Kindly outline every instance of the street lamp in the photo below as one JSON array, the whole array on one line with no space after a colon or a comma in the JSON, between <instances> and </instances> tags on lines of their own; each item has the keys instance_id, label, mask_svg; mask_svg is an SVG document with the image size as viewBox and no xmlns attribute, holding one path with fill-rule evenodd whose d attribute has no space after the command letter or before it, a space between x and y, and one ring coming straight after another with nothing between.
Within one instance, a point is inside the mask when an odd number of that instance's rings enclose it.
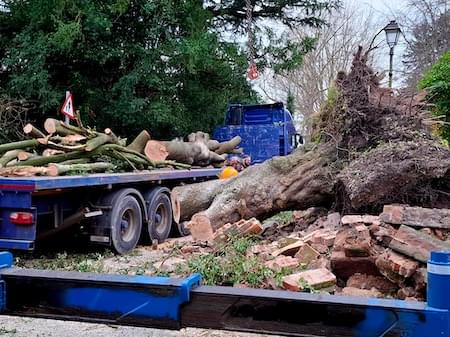
<instances>
[{"instance_id":1,"label":"street lamp","mask_svg":"<svg viewBox=\"0 0 450 337\"><path fill-rule=\"evenodd\" d=\"M392 88L393 68L393 64L394 48L397 44L401 33L401 30L395 20L392 20L384 29L384 30L386 34L386 39L387 43L390 48L390 57L389 78L389 87Z\"/></svg>"}]
</instances>

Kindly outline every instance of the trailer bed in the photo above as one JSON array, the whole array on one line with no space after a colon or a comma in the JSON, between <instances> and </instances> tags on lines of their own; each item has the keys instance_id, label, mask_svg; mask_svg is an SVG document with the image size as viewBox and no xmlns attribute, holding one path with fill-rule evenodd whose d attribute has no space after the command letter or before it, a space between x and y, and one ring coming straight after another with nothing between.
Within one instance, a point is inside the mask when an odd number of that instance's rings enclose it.
<instances>
[{"instance_id":1,"label":"trailer bed","mask_svg":"<svg viewBox=\"0 0 450 337\"><path fill-rule=\"evenodd\" d=\"M181 180L203 178L211 178L218 175L221 169L205 168L200 169L183 170L163 169L148 170L130 173L107 173L71 176L49 177L40 177L6 178L4 177L0 178L0 190L15 190L35 192L45 190L70 188L92 186L103 186L119 184L146 182L154 182L172 180Z\"/></svg>"}]
</instances>

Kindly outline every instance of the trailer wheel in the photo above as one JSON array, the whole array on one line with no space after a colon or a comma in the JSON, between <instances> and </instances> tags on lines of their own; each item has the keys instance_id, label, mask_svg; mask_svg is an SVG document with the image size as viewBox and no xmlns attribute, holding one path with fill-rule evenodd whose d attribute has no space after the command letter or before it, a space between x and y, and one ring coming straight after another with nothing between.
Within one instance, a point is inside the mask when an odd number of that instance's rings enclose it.
<instances>
[{"instance_id":1,"label":"trailer wheel","mask_svg":"<svg viewBox=\"0 0 450 337\"><path fill-rule=\"evenodd\" d=\"M126 254L135 248L140 238L142 227L142 210L139 202L136 197L129 193L129 190L123 190L113 194L111 202L111 210L108 215L108 216L103 219L108 222L105 224L110 228L112 245L115 251L120 254Z\"/></svg>"},{"instance_id":2,"label":"trailer wheel","mask_svg":"<svg viewBox=\"0 0 450 337\"><path fill-rule=\"evenodd\" d=\"M173 219L172 208L170 198L167 193L168 190L165 188L156 188L147 194L146 198L145 198L148 203L148 233L151 240L157 240L161 242L168 238L171 230Z\"/></svg>"}]
</instances>

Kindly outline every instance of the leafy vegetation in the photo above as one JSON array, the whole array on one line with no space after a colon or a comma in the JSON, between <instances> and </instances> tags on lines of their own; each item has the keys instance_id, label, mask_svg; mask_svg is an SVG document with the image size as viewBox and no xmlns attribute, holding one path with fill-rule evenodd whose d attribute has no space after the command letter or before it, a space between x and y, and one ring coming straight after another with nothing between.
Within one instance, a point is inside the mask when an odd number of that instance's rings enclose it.
<instances>
[{"instance_id":1,"label":"leafy vegetation","mask_svg":"<svg viewBox=\"0 0 450 337\"><path fill-rule=\"evenodd\" d=\"M98 273L103 272L103 260L107 257L112 256L112 253L103 254L99 253L77 254L69 254L66 252L61 252L54 255L42 256L38 259L29 259L21 257L20 256L15 258L14 265L19 267L52 270L87 272L94 272Z\"/></svg>"},{"instance_id":2,"label":"leafy vegetation","mask_svg":"<svg viewBox=\"0 0 450 337\"><path fill-rule=\"evenodd\" d=\"M223 112L228 102L256 102L258 98L246 80L247 60L239 43L222 37L245 33L246 21L241 12L246 3L242 0L228 1L212 4L208 1L188 0L116 0L112 1L94 0L36 0L32 1L5 0L0 14L0 87L8 97L37 101L39 114L32 119L59 115L58 110L67 89L73 92L76 106L87 124L97 126L99 130L109 126L118 134L131 137L144 128L148 129L156 139L184 135L198 128L207 131L222 121ZM320 26L324 23L317 16L320 12L336 6L337 1L261 1L255 2L255 23L271 18L283 25L299 25ZM272 31L257 24L258 41L276 41L266 46L257 45L259 68L269 65L282 68L298 66L304 54L313 47L313 41L307 38L298 45L274 35ZM296 15L288 14L295 9Z\"/></svg>"},{"instance_id":3,"label":"leafy vegetation","mask_svg":"<svg viewBox=\"0 0 450 337\"><path fill-rule=\"evenodd\" d=\"M424 76L420 83L420 87L428 89L429 95L429 100L437 106L434 111L437 116L444 116L443 120L447 123L440 128L440 133L444 140L448 142L450 141L450 118L450 52L448 50Z\"/></svg>"},{"instance_id":4,"label":"leafy vegetation","mask_svg":"<svg viewBox=\"0 0 450 337\"><path fill-rule=\"evenodd\" d=\"M266 267L261 259L255 256L247 256L247 250L256 242L250 237L231 237L222 246L217 248L215 253L201 255L191 258L188 262L188 268L181 272L185 274L194 273L200 273L202 276L202 283L208 285L236 285L240 284L252 287L264 287L266 281L270 278L275 280L278 285L281 285L282 277L293 271L283 270L276 272Z\"/></svg>"}]
</instances>

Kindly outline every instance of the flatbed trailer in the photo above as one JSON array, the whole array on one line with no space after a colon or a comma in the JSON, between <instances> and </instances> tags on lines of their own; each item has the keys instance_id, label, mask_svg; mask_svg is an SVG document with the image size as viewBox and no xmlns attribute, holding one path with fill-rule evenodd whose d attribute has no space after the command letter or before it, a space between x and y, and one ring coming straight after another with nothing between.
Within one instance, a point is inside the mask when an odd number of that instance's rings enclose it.
<instances>
[{"instance_id":1,"label":"flatbed trailer","mask_svg":"<svg viewBox=\"0 0 450 337\"><path fill-rule=\"evenodd\" d=\"M12 255L4 251L0 256L0 314L111 324L139 326L166 329L178 329L189 327L229 330L304 337L385 337L450 337L450 252L433 252L428 263L428 274L427 303L423 302L282 291L238 288L201 285L201 275L195 274L183 279L160 277L117 275L20 269L12 268Z\"/></svg>"},{"instance_id":2,"label":"flatbed trailer","mask_svg":"<svg viewBox=\"0 0 450 337\"><path fill-rule=\"evenodd\" d=\"M170 190L176 185L216 178L221 169L201 168L188 170L161 169L129 173L95 174L72 176L48 177L0 178L0 249L34 250L36 242L42 241L73 228L77 228L94 243L111 246L119 253L126 253L133 249L141 239L164 241L173 229L173 210Z\"/></svg>"}]
</instances>

